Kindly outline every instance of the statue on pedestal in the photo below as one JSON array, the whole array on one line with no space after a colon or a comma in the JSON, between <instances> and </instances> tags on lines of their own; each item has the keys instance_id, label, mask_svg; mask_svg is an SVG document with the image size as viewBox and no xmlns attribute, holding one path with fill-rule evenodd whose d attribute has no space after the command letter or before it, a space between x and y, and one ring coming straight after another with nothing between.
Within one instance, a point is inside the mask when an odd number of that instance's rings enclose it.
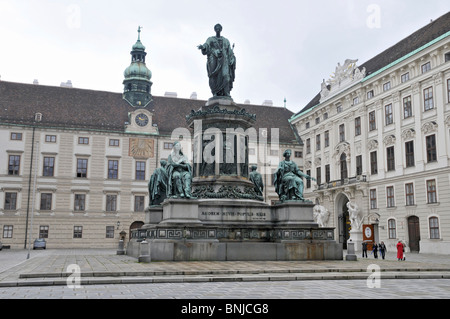
<instances>
[{"instance_id":1,"label":"statue on pedestal","mask_svg":"<svg viewBox=\"0 0 450 319\"><path fill-rule=\"evenodd\" d=\"M188 159L183 153L181 149L181 145L179 141L175 141L172 151L168 158L167 172L168 176L168 197L177 198L191 198L192 169Z\"/></svg>"},{"instance_id":2,"label":"statue on pedestal","mask_svg":"<svg viewBox=\"0 0 450 319\"><path fill-rule=\"evenodd\" d=\"M362 221L363 223L363 217L361 213L358 208L358 204L351 202L347 202L347 206L349 213L349 217L351 224L351 229L357 231L361 231Z\"/></svg>"},{"instance_id":3,"label":"statue on pedestal","mask_svg":"<svg viewBox=\"0 0 450 319\"><path fill-rule=\"evenodd\" d=\"M150 197L150 206L159 205L167 198L168 179L167 170L166 172L167 161L161 159L160 163L161 167L156 169L152 175L150 181L148 185Z\"/></svg>"},{"instance_id":4,"label":"statue on pedestal","mask_svg":"<svg viewBox=\"0 0 450 319\"><path fill-rule=\"evenodd\" d=\"M291 200L304 201L303 192L304 188L304 184L302 178L305 178L311 180L316 181L316 179L308 175L303 173L298 167L296 163L290 160L290 158L292 151L288 148L282 155L286 158L279 165L278 169L274 175L274 184L276 193L278 194L281 201Z\"/></svg>"},{"instance_id":5,"label":"statue on pedestal","mask_svg":"<svg viewBox=\"0 0 450 319\"><path fill-rule=\"evenodd\" d=\"M230 93L233 87L233 83L235 78L236 60L233 50L234 44L231 48L229 40L221 36L222 26L218 23L214 28L216 35L208 38L205 44L197 46L199 50L201 50L203 55L207 55L207 68L209 80L209 84L214 97L218 96L231 97Z\"/></svg>"},{"instance_id":6,"label":"statue on pedestal","mask_svg":"<svg viewBox=\"0 0 450 319\"><path fill-rule=\"evenodd\" d=\"M263 196L263 192L264 186L262 177L260 173L258 172L257 171L257 167L256 165L252 165L251 170L252 170L249 176L249 180L254 183L254 189L257 195Z\"/></svg>"}]
</instances>

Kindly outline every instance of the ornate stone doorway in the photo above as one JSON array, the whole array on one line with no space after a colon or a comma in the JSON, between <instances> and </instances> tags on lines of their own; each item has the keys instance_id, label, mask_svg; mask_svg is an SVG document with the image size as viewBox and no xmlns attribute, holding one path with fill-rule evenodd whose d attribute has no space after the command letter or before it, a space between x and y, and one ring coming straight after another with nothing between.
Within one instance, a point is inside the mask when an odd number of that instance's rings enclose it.
<instances>
[{"instance_id":1,"label":"ornate stone doorway","mask_svg":"<svg viewBox=\"0 0 450 319\"><path fill-rule=\"evenodd\" d=\"M343 249L347 249L347 242L350 237L350 225L349 214L347 204L349 201L348 197L343 193L337 195L335 202L336 204L336 210L338 218L339 243L343 244Z\"/></svg>"}]
</instances>

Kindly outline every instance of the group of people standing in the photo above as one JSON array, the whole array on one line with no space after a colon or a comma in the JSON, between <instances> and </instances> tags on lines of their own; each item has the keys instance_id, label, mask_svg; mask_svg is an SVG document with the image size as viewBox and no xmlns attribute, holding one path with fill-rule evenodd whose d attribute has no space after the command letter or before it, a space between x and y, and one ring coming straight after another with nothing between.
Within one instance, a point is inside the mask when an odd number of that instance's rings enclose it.
<instances>
[{"instance_id":1,"label":"group of people standing","mask_svg":"<svg viewBox=\"0 0 450 319\"><path fill-rule=\"evenodd\" d=\"M372 253L375 259L379 258L378 257L378 253L379 253L383 260L384 258L385 260L385 255L387 251L387 249L384 243L385 242L378 243L380 244L374 243L372 246ZM406 260L405 251L405 246L406 246L402 241L398 241L397 246L396 244L397 252L397 257L398 261L402 261ZM362 242L362 257L363 257L367 258L368 244L366 241Z\"/></svg>"}]
</instances>

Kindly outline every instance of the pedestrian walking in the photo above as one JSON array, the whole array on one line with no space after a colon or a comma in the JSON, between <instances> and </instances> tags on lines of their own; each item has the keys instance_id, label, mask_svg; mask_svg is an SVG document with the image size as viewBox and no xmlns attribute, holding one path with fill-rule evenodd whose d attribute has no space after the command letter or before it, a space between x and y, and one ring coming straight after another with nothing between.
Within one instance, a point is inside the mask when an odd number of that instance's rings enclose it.
<instances>
[{"instance_id":1,"label":"pedestrian walking","mask_svg":"<svg viewBox=\"0 0 450 319\"><path fill-rule=\"evenodd\" d=\"M404 247L403 243L399 240L396 246L397 250L397 257L398 261L399 261L403 260L404 248Z\"/></svg>"},{"instance_id":2,"label":"pedestrian walking","mask_svg":"<svg viewBox=\"0 0 450 319\"><path fill-rule=\"evenodd\" d=\"M367 259L367 243L363 241L362 244L362 257L366 257Z\"/></svg>"},{"instance_id":3,"label":"pedestrian walking","mask_svg":"<svg viewBox=\"0 0 450 319\"><path fill-rule=\"evenodd\" d=\"M383 260L384 258L385 260L385 254L387 251L387 249L383 241L379 244L379 248L380 254Z\"/></svg>"},{"instance_id":4,"label":"pedestrian walking","mask_svg":"<svg viewBox=\"0 0 450 319\"><path fill-rule=\"evenodd\" d=\"M405 250L406 245L402 242L403 246L403 261L407 260L406 259L406 255Z\"/></svg>"},{"instance_id":5,"label":"pedestrian walking","mask_svg":"<svg viewBox=\"0 0 450 319\"><path fill-rule=\"evenodd\" d=\"M378 246L374 241L372 249L374 257L376 260L378 257Z\"/></svg>"}]
</instances>

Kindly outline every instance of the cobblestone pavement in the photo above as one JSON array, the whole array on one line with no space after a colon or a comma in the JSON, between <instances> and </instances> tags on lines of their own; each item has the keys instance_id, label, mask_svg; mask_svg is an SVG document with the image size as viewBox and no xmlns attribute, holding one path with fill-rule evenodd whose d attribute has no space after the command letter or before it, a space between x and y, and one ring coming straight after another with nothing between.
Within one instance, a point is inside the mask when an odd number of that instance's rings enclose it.
<instances>
[{"instance_id":1,"label":"cobblestone pavement","mask_svg":"<svg viewBox=\"0 0 450 319\"><path fill-rule=\"evenodd\" d=\"M57 250L31 251L29 260L25 250L0 251L0 299L24 299L43 298L56 299L71 298L124 299L128 298L139 299L149 298L176 299L247 299L348 298L369 299L392 298L412 298L417 299L450 297L450 255L407 254L407 261L397 261L395 254L387 254L386 259L360 258L356 262L346 261L323 261L199 262L153 262L148 264L138 263L137 259L127 256L118 256L114 250L88 249L90 250ZM369 270L374 267L380 271L380 277L375 277L380 288L369 288L367 279L377 274ZM81 277L79 282L72 280L74 275L67 268L71 265L78 265ZM79 284L78 288L71 288L67 285Z\"/></svg>"}]
</instances>

